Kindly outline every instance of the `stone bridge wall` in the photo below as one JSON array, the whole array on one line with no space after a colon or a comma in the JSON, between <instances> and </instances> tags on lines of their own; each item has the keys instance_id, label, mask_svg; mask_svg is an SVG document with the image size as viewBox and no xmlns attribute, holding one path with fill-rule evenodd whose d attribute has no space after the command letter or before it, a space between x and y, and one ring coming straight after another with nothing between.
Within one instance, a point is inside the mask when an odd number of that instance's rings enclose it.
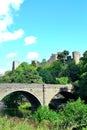
<instances>
[{"instance_id":1,"label":"stone bridge wall","mask_svg":"<svg viewBox=\"0 0 87 130\"><path fill-rule=\"evenodd\" d=\"M44 84L29 84L21 83L23 84L19 83L3 83L1 84L0 85L0 100L1 100L6 96L11 93L17 91L22 91L27 92L35 96L41 104L42 105L48 105L51 100L55 95L61 91L66 91L71 92L73 88L73 86L71 85L63 85L47 84L42 85Z\"/></svg>"}]
</instances>

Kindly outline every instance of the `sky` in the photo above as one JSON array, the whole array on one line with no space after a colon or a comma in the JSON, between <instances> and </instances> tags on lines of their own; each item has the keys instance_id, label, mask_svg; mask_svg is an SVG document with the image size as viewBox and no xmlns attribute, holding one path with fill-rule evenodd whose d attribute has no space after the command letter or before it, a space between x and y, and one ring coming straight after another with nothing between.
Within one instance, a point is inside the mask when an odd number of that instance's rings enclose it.
<instances>
[{"instance_id":1,"label":"sky","mask_svg":"<svg viewBox=\"0 0 87 130\"><path fill-rule=\"evenodd\" d=\"M8 70L12 70L12 62L15 60L20 61L20 63L24 62L28 62L30 64L32 60L37 60L41 62L44 59L48 60L53 52L55 55L56 53L64 50L68 50L71 55L73 51L79 51L82 55L87 49L87 0L0 0L0 74Z\"/></svg>"}]
</instances>

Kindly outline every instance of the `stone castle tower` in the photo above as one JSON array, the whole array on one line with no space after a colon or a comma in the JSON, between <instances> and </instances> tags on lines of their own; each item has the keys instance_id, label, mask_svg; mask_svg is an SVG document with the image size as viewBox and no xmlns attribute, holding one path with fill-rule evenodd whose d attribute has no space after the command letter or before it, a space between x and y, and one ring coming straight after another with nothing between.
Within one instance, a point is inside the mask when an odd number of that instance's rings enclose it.
<instances>
[{"instance_id":1,"label":"stone castle tower","mask_svg":"<svg viewBox=\"0 0 87 130\"><path fill-rule=\"evenodd\" d=\"M73 54L72 55L74 60L76 64L78 64L80 59L80 53L76 51L75 51L71 53Z\"/></svg>"},{"instance_id":2,"label":"stone castle tower","mask_svg":"<svg viewBox=\"0 0 87 130\"><path fill-rule=\"evenodd\" d=\"M50 64L57 60L57 54L52 54L50 57L50 59L48 61L49 65Z\"/></svg>"},{"instance_id":3,"label":"stone castle tower","mask_svg":"<svg viewBox=\"0 0 87 130\"><path fill-rule=\"evenodd\" d=\"M20 62L18 61L13 61L12 68L12 70L15 70L20 64Z\"/></svg>"}]
</instances>

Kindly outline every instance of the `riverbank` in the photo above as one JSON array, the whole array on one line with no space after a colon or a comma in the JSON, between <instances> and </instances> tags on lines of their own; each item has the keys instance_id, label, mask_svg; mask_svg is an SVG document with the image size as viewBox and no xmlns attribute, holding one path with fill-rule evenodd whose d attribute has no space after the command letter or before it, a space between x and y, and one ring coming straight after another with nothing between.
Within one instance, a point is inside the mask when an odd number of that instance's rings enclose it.
<instances>
[{"instance_id":1,"label":"riverbank","mask_svg":"<svg viewBox=\"0 0 87 130\"><path fill-rule=\"evenodd\" d=\"M49 126L47 122L40 123L40 124L35 122L35 121L31 119L32 120L25 118L27 119L22 118L12 117L14 118L6 116L4 117L0 117L0 130L52 130L50 126Z\"/></svg>"},{"instance_id":2,"label":"riverbank","mask_svg":"<svg viewBox=\"0 0 87 130\"><path fill-rule=\"evenodd\" d=\"M85 104L80 98L76 101L71 101L66 104L66 106L62 106L62 108L56 112L48 108L47 106L43 106L39 107L36 112L32 114L28 113L30 114L26 117L21 118L17 118L15 115L14 117L8 116L2 116L0 119L0 130L75 130L73 129L80 130L87 130L87 104Z\"/></svg>"}]
</instances>

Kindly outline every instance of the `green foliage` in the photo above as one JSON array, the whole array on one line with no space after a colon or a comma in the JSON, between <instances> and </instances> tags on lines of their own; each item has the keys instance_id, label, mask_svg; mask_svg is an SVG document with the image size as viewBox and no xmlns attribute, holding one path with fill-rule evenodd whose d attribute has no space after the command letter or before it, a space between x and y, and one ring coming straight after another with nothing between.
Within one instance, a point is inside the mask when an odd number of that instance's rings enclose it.
<instances>
[{"instance_id":1,"label":"green foliage","mask_svg":"<svg viewBox=\"0 0 87 130\"><path fill-rule=\"evenodd\" d=\"M80 69L78 65L74 63L76 62L73 61L69 63L67 67L67 75L73 83L74 82L77 80L79 80L80 76Z\"/></svg>"},{"instance_id":2,"label":"green foliage","mask_svg":"<svg viewBox=\"0 0 87 130\"><path fill-rule=\"evenodd\" d=\"M63 68L63 64L61 62L57 61L53 62L49 67L49 69L52 75L55 79L55 81L57 77L60 76Z\"/></svg>"},{"instance_id":3,"label":"green foliage","mask_svg":"<svg viewBox=\"0 0 87 130\"><path fill-rule=\"evenodd\" d=\"M23 117L27 117L31 118L32 114L31 113L31 108L30 110L31 106L31 103L27 102L25 102L23 103L18 106L18 110L22 113Z\"/></svg>"},{"instance_id":4,"label":"green foliage","mask_svg":"<svg viewBox=\"0 0 87 130\"><path fill-rule=\"evenodd\" d=\"M0 130L57 130L59 129L55 129L49 126L48 122L45 122L41 124L37 123L32 120L26 119L28 118L24 119L19 119L15 117L13 118L8 118L7 116L5 117L0 117Z\"/></svg>"},{"instance_id":5,"label":"green foliage","mask_svg":"<svg viewBox=\"0 0 87 130\"><path fill-rule=\"evenodd\" d=\"M66 61L66 57L69 55L69 51L65 50L63 52L59 52L57 57L59 61L60 60L64 65Z\"/></svg>"},{"instance_id":6,"label":"green foliage","mask_svg":"<svg viewBox=\"0 0 87 130\"><path fill-rule=\"evenodd\" d=\"M27 109L32 106L31 105L29 102L26 102L22 103L19 107L19 109Z\"/></svg>"},{"instance_id":7,"label":"green foliage","mask_svg":"<svg viewBox=\"0 0 87 130\"><path fill-rule=\"evenodd\" d=\"M87 50L83 53L83 57L81 59L84 65L85 64L87 63Z\"/></svg>"},{"instance_id":8,"label":"green foliage","mask_svg":"<svg viewBox=\"0 0 87 130\"><path fill-rule=\"evenodd\" d=\"M9 119L8 117L2 117L4 118L0 117L0 130L39 130L36 128L34 128L34 126L28 123L27 119L23 120L23 121L18 119L18 118Z\"/></svg>"},{"instance_id":9,"label":"green foliage","mask_svg":"<svg viewBox=\"0 0 87 130\"><path fill-rule=\"evenodd\" d=\"M43 122L45 120L52 122L53 124L57 123L58 117L57 113L51 110L46 106L42 106L44 107L39 107L37 111L33 114L33 119L34 119L39 122Z\"/></svg>"},{"instance_id":10,"label":"green foliage","mask_svg":"<svg viewBox=\"0 0 87 130\"><path fill-rule=\"evenodd\" d=\"M53 83L54 81L54 79L51 73L48 68L38 67L38 69L37 69L39 73L40 77L41 76L44 83Z\"/></svg>"},{"instance_id":11,"label":"green foliage","mask_svg":"<svg viewBox=\"0 0 87 130\"><path fill-rule=\"evenodd\" d=\"M87 130L87 126L86 128L82 128L82 130Z\"/></svg>"},{"instance_id":12,"label":"green foliage","mask_svg":"<svg viewBox=\"0 0 87 130\"><path fill-rule=\"evenodd\" d=\"M82 58L81 59L80 67L81 71L79 83L80 88L79 86L80 91L79 89L80 94L79 92L81 98L85 100L87 103L87 51L85 51Z\"/></svg>"},{"instance_id":13,"label":"green foliage","mask_svg":"<svg viewBox=\"0 0 87 130\"><path fill-rule=\"evenodd\" d=\"M0 78L3 80L0 80L0 82L3 82L8 83L6 82L11 83L43 83L42 79L39 75L38 71L37 71L35 66L29 65L28 63L24 62L15 70L13 71L7 71L3 77L4 78Z\"/></svg>"},{"instance_id":14,"label":"green foliage","mask_svg":"<svg viewBox=\"0 0 87 130\"><path fill-rule=\"evenodd\" d=\"M70 82L69 83L69 78L67 77L59 77L61 78L56 78L56 83L59 84L69 84Z\"/></svg>"},{"instance_id":15,"label":"green foliage","mask_svg":"<svg viewBox=\"0 0 87 130\"><path fill-rule=\"evenodd\" d=\"M39 75L39 73L35 70L28 70L21 72L17 78L17 82L24 83L42 83L42 79Z\"/></svg>"},{"instance_id":16,"label":"green foliage","mask_svg":"<svg viewBox=\"0 0 87 130\"><path fill-rule=\"evenodd\" d=\"M25 98L24 94L23 96L22 93L18 92L14 92L4 97L3 100L4 104L9 108L17 108L19 104L22 104L23 102L23 98ZM26 98L26 100L27 100L27 99Z\"/></svg>"},{"instance_id":17,"label":"green foliage","mask_svg":"<svg viewBox=\"0 0 87 130\"><path fill-rule=\"evenodd\" d=\"M86 98L87 96L87 72L86 72L82 74L80 78L79 84L80 88L80 95L82 98Z\"/></svg>"},{"instance_id":18,"label":"green foliage","mask_svg":"<svg viewBox=\"0 0 87 130\"><path fill-rule=\"evenodd\" d=\"M22 130L35 130L33 129L38 130L45 130L43 129L48 130L73 130L71 129L75 128L79 130L85 130L87 129L86 125L87 127L87 106L83 101L82 102L80 98L76 101L70 101L57 112L55 112L51 110L46 106L39 107L35 113L31 116L32 117L26 120L25 119L22 121L17 120L16 122L17 118L14 120L11 119L10 121L5 118L0 118L0 129L2 130L2 129L6 130L10 130L9 128L13 129L11 130L16 130L16 129L20 130L24 129ZM34 121L32 119L31 121L30 121L32 125L29 124L29 121L31 118L35 120ZM22 106L24 107L22 108L24 108L29 105L26 104ZM32 121L33 121L33 123L35 124L32 124ZM34 125L35 127L32 126ZM17 123L18 122L20 123Z\"/></svg>"},{"instance_id":19,"label":"green foliage","mask_svg":"<svg viewBox=\"0 0 87 130\"><path fill-rule=\"evenodd\" d=\"M70 127L75 127L79 129L80 130L81 130L82 127L87 125L87 105L85 105L83 101L81 101L80 97L77 101L73 102L68 102L58 114L59 119L58 122L59 120L58 125L59 126L61 130L63 129L72 128Z\"/></svg>"}]
</instances>

